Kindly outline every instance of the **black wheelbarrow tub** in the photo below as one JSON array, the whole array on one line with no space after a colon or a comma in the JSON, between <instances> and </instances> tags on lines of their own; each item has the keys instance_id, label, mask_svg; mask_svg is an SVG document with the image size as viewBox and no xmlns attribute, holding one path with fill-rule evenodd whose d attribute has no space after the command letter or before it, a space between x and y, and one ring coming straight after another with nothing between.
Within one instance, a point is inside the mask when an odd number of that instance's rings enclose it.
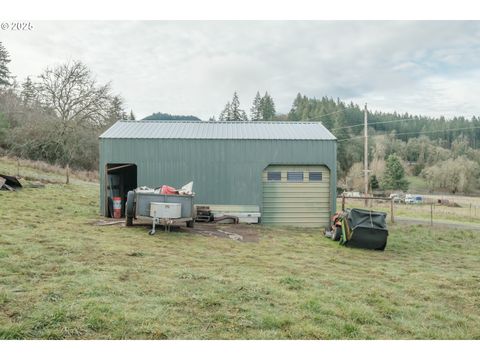
<instances>
[{"instance_id":1,"label":"black wheelbarrow tub","mask_svg":"<svg viewBox=\"0 0 480 360\"><path fill-rule=\"evenodd\" d=\"M347 209L347 219L350 230L349 237L346 239L345 246L356 248L360 248L378 250L384 250L386 246L388 234L388 231L386 223L386 213L361 209Z\"/></svg>"}]
</instances>

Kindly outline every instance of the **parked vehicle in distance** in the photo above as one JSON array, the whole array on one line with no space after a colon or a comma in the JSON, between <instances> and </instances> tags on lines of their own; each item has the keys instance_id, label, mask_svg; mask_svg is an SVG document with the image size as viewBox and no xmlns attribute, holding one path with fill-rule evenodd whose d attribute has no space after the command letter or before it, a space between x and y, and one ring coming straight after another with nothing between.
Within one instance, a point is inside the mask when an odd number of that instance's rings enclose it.
<instances>
[{"instance_id":1,"label":"parked vehicle in distance","mask_svg":"<svg viewBox=\"0 0 480 360\"><path fill-rule=\"evenodd\" d=\"M419 195L416 195L406 194L405 199L405 204L419 204L423 203L423 197Z\"/></svg>"},{"instance_id":2,"label":"parked vehicle in distance","mask_svg":"<svg viewBox=\"0 0 480 360\"><path fill-rule=\"evenodd\" d=\"M360 192L354 191L350 191L348 192L344 192L342 195L346 197L359 197L359 198L363 196Z\"/></svg>"},{"instance_id":3,"label":"parked vehicle in distance","mask_svg":"<svg viewBox=\"0 0 480 360\"><path fill-rule=\"evenodd\" d=\"M389 198L392 199L393 199L394 203L403 203L404 201L404 200L401 195L396 193L391 193L393 194L390 194Z\"/></svg>"}]
</instances>

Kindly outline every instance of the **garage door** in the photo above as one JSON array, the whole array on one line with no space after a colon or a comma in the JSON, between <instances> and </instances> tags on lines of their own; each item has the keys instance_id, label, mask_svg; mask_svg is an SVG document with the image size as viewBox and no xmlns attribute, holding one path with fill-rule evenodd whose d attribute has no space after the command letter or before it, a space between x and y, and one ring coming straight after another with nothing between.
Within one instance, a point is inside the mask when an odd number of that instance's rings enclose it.
<instances>
[{"instance_id":1,"label":"garage door","mask_svg":"<svg viewBox=\"0 0 480 360\"><path fill-rule=\"evenodd\" d=\"M262 223L284 225L325 227L329 225L330 211L330 172L328 168L324 166L276 166L271 165L265 169L262 175L263 189L263 207L261 217Z\"/></svg>"}]
</instances>

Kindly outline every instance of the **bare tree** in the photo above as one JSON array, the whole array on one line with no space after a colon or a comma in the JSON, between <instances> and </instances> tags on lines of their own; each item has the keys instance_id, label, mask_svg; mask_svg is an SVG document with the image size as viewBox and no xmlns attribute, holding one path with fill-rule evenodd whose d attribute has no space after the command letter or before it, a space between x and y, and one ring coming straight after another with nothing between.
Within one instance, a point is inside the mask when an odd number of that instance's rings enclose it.
<instances>
[{"instance_id":1,"label":"bare tree","mask_svg":"<svg viewBox=\"0 0 480 360\"><path fill-rule=\"evenodd\" d=\"M98 85L91 72L86 65L78 61L74 61L51 68L47 68L39 77L40 80L36 87L38 94L38 100L43 107L52 111L59 121L58 127L52 130L54 140L56 148L61 155L63 164L66 170L66 183L69 184L69 171L71 162L75 152L83 145L78 142L78 133L92 128L101 128L108 124L108 112L111 103L110 84Z\"/></svg>"}]
</instances>

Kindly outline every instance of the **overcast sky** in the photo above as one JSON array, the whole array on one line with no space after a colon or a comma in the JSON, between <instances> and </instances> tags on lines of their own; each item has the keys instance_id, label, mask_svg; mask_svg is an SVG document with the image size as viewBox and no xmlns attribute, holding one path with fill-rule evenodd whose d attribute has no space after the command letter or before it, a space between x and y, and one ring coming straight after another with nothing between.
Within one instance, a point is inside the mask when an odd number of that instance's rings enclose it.
<instances>
[{"instance_id":1,"label":"overcast sky","mask_svg":"<svg viewBox=\"0 0 480 360\"><path fill-rule=\"evenodd\" d=\"M128 110L132 109L139 118L155 112L192 115L205 119L218 115L235 90L239 94L241 105L248 113L255 93L268 91L274 98L278 112L288 112L297 93L313 97L327 96L361 104L367 102L372 109L451 117L457 115L469 116L480 115L480 22L374 22L360 21L246 22L155 21L135 22L131 21L109 22L35 22L33 31L0 31L0 38L11 55L10 69L20 83L28 75L35 77L46 67L70 60L80 60L88 65L101 83L111 81L114 91L123 97Z\"/></svg>"}]
</instances>

